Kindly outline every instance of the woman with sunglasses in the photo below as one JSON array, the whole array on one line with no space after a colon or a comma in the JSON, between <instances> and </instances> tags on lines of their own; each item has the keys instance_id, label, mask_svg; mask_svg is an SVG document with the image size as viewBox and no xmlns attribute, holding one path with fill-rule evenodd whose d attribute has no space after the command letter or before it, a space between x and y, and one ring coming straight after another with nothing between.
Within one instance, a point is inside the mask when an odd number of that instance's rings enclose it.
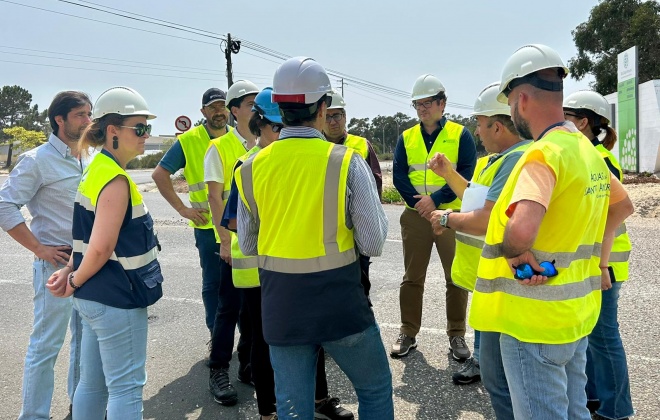
<instances>
[{"instance_id":1,"label":"woman with sunglasses","mask_svg":"<svg viewBox=\"0 0 660 420\"><path fill-rule=\"evenodd\" d=\"M93 108L93 122L85 131L81 140L81 151L102 147L87 168L78 189L73 216L73 253L67 266L52 275L47 284L53 295L64 297L74 294L73 304L84 320L81 349L81 379L73 399L72 415L74 420L102 420L106 414L109 420L127 420L142 419L142 391L146 382L147 308L162 296L162 276L160 266L156 258L160 247L153 230L153 221L136 186L126 172L126 164L135 157L144 153L145 142L152 128L146 121L155 118L140 94L130 88L116 87L101 94Z\"/></svg>"},{"instance_id":2,"label":"woman with sunglasses","mask_svg":"<svg viewBox=\"0 0 660 420\"><path fill-rule=\"evenodd\" d=\"M589 408L594 415L594 419L626 419L634 414L631 398L627 361L618 326L618 299L622 282L628 280L628 260L631 249L631 243L624 223L617 230L609 260L609 266L600 268L609 270L612 288L602 291L602 301L600 315L592 333L588 337L588 346L586 371L588 379L586 388ZM565 119L573 123L592 143L601 154L611 171L621 181L623 177L623 173L617 160L610 151L617 141L617 134L610 125L611 117L611 106L603 96L593 91L578 91L565 98L563 103Z\"/></svg>"}]
</instances>

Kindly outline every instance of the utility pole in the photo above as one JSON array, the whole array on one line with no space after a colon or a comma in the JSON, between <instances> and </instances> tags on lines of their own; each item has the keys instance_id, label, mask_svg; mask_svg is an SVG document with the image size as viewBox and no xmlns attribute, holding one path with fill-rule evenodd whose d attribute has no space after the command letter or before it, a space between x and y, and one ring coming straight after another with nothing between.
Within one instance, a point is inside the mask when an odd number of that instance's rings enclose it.
<instances>
[{"instance_id":1,"label":"utility pole","mask_svg":"<svg viewBox=\"0 0 660 420\"><path fill-rule=\"evenodd\" d=\"M225 55L227 65L226 72L227 79L228 83L228 88L233 85L233 80L232 61L231 57L232 53L237 54L240 49L241 41L232 41L230 32L229 34L228 32L224 50L223 51ZM233 116L230 111L230 116L229 121L230 125L234 126L234 120Z\"/></svg>"},{"instance_id":2,"label":"utility pole","mask_svg":"<svg viewBox=\"0 0 660 420\"><path fill-rule=\"evenodd\" d=\"M344 96L344 80L345 79L341 78L341 93L343 99Z\"/></svg>"},{"instance_id":3,"label":"utility pole","mask_svg":"<svg viewBox=\"0 0 660 420\"><path fill-rule=\"evenodd\" d=\"M385 153L385 144L384 127L384 123L382 126L382 137L383 149L382 153Z\"/></svg>"}]
</instances>

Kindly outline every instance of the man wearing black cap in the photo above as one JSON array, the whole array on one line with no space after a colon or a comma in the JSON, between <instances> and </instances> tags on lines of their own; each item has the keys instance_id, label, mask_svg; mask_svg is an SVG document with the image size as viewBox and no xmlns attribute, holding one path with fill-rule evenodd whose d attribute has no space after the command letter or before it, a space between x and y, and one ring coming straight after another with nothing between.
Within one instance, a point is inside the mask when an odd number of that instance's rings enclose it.
<instances>
[{"instance_id":1,"label":"man wearing black cap","mask_svg":"<svg viewBox=\"0 0 660 420\"><path fill-rule=\"evenodd\" d=\"M160 192L172 207L183 217L190 220L189 225L194 228L195 243L199 253L202 272L202 295L206 316L206 325L211 333L213 329L218 302L218 292L220 277L219 245L216 241L209 209L208 194L204 178L204 156L212 139L220 137L228 132L228 112L225 105L226 93L218 88L210 88L203 94L201 112L205 118L205 123L181 134L159 163L152 176ZM184 169L183 174L188 184L190 207L186 206L175 192L169 176L182 168Z\"/></svg>"}]
</instances>

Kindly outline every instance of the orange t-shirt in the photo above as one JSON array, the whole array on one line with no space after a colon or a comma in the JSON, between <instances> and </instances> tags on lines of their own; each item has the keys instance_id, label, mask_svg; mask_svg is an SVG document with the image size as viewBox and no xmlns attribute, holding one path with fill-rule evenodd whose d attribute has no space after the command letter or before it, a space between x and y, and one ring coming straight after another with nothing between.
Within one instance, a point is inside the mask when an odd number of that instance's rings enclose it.
<instances>
[{"instance_id":1,"label":"orange t-shirt","mask_svg":"<svg viewBox=\"0 0 660 420\"><path fill-rule=\"evenodd\" d=\"M525 200L533 201L540 204L547 210L556 182L554 173L549 166L542 162L538 161L530 161L524 165L518 179L508 208L506 212L507 216L511 217L518 202ZM610 205L615 204L623 200L627 197L627 193L619 180L611 173L610 201Z\"/></svg>"}]
</instances>

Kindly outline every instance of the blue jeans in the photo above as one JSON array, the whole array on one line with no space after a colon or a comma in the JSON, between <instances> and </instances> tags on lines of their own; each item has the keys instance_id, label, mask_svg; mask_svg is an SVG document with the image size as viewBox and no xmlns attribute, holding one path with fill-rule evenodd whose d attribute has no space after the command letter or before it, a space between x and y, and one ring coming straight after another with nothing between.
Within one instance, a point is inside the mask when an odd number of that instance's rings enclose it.
<instances>
[{"instance_id":1,"label":"blue jeans","mask_svg":"<svg viewBox=\"0 0 660 420\"><path fill-rule=\"evenodd\" d=\"M587 342L586 336L572 343L554 345L522 342L506 334L501 334L500 343L503 363L511 394L515 420L539 420L590 420L591 416L586 406L587 402L585 388L587 379L585 374Z\"/></svg>"},{"instance_id":2,"label":"blue jeans","mask_svg":"<svg viewBox=\"0 0 660 420\"><path fill-rule=\"evenodd\" d=\"M103 420L107 410L107 419L137 420L142 419L143 401L142 402L143 388L146 382L147 308L129 309L119 309L96 302L82 299L74 298L73 303L83 319L83 327L81 365L81 378L73 400L73 420Z\"/></svg>"},{"instance_id":3,"label":"blue jeans","mask_svg":"<svg viewBox=\"0 0 660 420\"><path fill-rule=\"evenodd\" d=\"M509 420L514 418L514 413L508 384L502 360L502 356L500 346L500 333L496 332L480 332L480 372L482 381L491 398L491 404L498 420ZM475 344L475 354L477 352Z\"/></svg>"},{"instance_id":4,"label":"blue jeans","mask_svg":"<svg viewBox=\"0 0 660 420\"><path fill-rule=\"evenodd\" d=\"M600 315L597 324L588 338L588 344L586 372L588 379L586 390L588 399L601 401L596 413L608 419L619 419L628 417L634 414L631 397L628 370L625 352L619 331L619 326L617 318L619 293L622 283L613 282L611 289L602 292L602 303Z\"/></svg>"},{"instance_id":5,"label":"blue jeans","mask_svg":"<svg viewBox=\"0 0 660 420\"><path fill-rule=\"evenodd\" d=\"M323 347L332 357L354 386L358 400L358 412L360 420L394 420L394 412L392 394L392 378L379 327L375 324L361 332L338 340L309 345L291 346L270 346L270 356L275 375L277 410L278 417L283 420L310 420L314 419L315 377L319 348Z\"/></svg>"},{"instance_id":6,"label":"blue jeans","mask_svg":"<svg viewBox=\"0 0 660 420\"><path fill-rule=\"evenodd\" d=\"M38 259L33 263L34 311L34 323L25 360L22 394L23 406L18 420L31 419L49 419L51 403L54 387L54 366L65 337L68 323L71 330L71 337L68 380L68 394L71 401L80 376L79 364L80 352L80 342L82 331L80 318L76 310L72 310L72 298L56 298L48 290L45 285L51 274L62 266L56 268L44 260Z\"/></svg>"},{"instance_id":7,"label":"blue jeans","mask_svg":"<svg viewBox=\"0 0 660 420\"><path fill-rule=\"evenodd\" d=\"M479 364L480 356L480 338L481 332L477 330L475 330L474 346L473 347L474 349L473 353L473 357Z\"/></svg>"},{"instance_id":8,"label":"blue jeans","mask_svg":"<svg viewBox=\"0 0 660 420\"><path fill-rule=\"evenodd\" d=\"M202 271L202 298L205 310L205 319L208 330L212 332L214 327L214 323L218 306L218 292L220 285L220 259L219 255L220 245L216 241L213 229L200 229L194 228L195 244L199 254L200 264Z\"/></svg>"}]
</instances>

